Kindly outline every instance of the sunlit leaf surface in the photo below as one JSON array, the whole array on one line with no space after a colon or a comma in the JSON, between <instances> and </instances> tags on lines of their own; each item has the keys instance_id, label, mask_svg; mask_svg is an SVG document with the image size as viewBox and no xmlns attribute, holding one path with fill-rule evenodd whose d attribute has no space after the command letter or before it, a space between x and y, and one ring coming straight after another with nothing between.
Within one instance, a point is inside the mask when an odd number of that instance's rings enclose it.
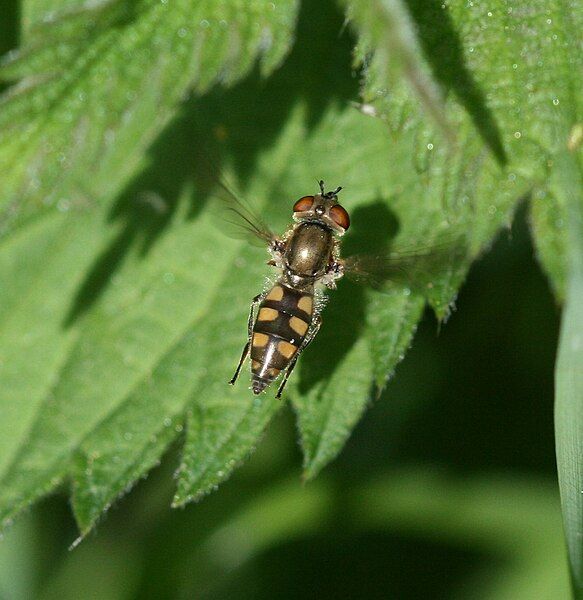
<instances>
[{"instance_id":1,"label":"sunlit leaf surface","mask_svg":"<svg viewBox=\"0 0 583 600\"><path fill-rule=\"evenodd\" d=\"M536 188L539 202L550 199L545 172L557 148L556 131L577 121L579 83L573 49L580 16L564 2L517 3L494 10L478 2L347 2L348 28L330 3L302 5L296 30L296 3L141 2L58 6L31 3L25 12L26 46L4 61L0 74L20 82L6 92L0 112L0 160L4 234L0 242L0 272L11 285L2 287L0 342L0 513L5 521L63 481L72 481L74 512L84 533L111 503L147 473L174 439L183 443L175 503L182 504L210 492L257 446L263 431L281 405L270 393L253 399L244 374L234 389L226 385L243 346L250 299L265 286L267 253L224 236L209 193L207 160L230 177L279 232L288 225L293 201L317 190L317 179L343 186L342 203L351 212L352 226L343 243L344 254L440 248L422 268L415 285L397 281L376 292L346 280L329 297L320 334L302 358L286 393L297 414L306 478L313 477L338 454L369 403L375 399L407 349L427 301L441 320L448 316L470 264L512 218L519 200ZM544 205L534 217L541 256L555 280L554 264L562 265L561 246L546 243L551 234L542 217L553 210ZM390 40L395 17L407 20L400 40ZM49 24L38 15L53 10Z\"/></svg>"}]
</instances>

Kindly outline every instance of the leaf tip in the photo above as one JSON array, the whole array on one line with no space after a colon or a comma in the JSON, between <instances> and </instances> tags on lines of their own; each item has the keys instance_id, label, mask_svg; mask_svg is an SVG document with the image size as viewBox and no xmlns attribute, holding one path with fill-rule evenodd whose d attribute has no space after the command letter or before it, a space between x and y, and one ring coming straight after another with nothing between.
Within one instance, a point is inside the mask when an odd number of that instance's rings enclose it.
<instances>
[{"instance_id":1,"label":"leaf tip","mask_svg":"<svg viewBox=\"0 0 583 600\"><path fill-rule=\"evenodd\" d=\"M311 461L304 464L303 471L301 477L301 481L304 485L314 480L320 472L322 468L322 465L315 461Z\"/></svg>"},{"instance_id":2,"label":"leaf tip","mask_svg":"<svg viewBox=\"0 0 583 600\"><path fill-rule=\"evenodd\" d=\"M171 504L171 508L175 509L184 508L187 504L200 502L204 498L217 489L218 485L211 485L209 486L200 486L194 489L194 491L179 488L174 495Z\"/></svg>"}]
</instances>

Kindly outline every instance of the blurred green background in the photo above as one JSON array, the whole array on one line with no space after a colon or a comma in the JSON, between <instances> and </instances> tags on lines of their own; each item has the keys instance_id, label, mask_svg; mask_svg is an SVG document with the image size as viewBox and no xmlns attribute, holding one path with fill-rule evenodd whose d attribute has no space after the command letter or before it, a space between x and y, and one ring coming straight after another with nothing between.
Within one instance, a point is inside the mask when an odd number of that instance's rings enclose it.
<instances>
[{"instance_id":1,"label":"blurred green background","mask_svg":"<svg viewBox=\"0 0 583 600\"><path fill-rule=\"evenodd\" d=\"M268 430L256 453L225 485L202 502L177 511L169 508L174 490L171 474L176 467L178 448L172 448L160 466L109 511L97 529L74 550L68 550L78 534L68 506L67 490L40 503L14 525L0 545L0 597L4 599L257 598L422 598L559 599L568 597L568 581L555 472L552 417L553 369L560 312L534 259L528 233L528 213L523 207L510 234L504 233L489 253L473 267L449 322L440 328L428 311L415 337L414 344L382 396L369 410L338 459L312 483L301 485L300 456L292 412L286 407ZM0 40L2 53L16 45L17 2L1 1ZM160 183L155 166L132 185L139 190L157 181L165 197L172 197L176 174L169 171ZM157 147L157 157L166 157L173 140L166 137ZM144 217L145 231L163 226ZM349 46L339 46L347 63ZM341 92L349 98L354 90Z\"/></svg>"}]
</instances>

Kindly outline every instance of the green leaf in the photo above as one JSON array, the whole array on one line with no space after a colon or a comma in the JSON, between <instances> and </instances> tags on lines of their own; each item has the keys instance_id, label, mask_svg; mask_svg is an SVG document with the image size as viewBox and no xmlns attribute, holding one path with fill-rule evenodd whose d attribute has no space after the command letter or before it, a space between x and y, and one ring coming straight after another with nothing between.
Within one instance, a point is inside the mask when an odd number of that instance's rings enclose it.
<instances>
[{"instance_id":1,"label":"green leaf","mask_svg":"<svg viewBox=\"0 0 583 600\"><path fill-rule=\"evenodd\" d=\"M212 208L201 155L215 161L280 232L288 225L292 201L315 190L317 178L343 187L342 202L350 210L353 226L343 241L343 255L444 247L424 268L416 285L393 282L384 292L367 290L344 279L330 296L321 332L300 360L287 391L297 415L307 477L314 477L341 449L370 401L377 397L408 347L426 302L444 319L472 262L503 225L509 224L519 199L535 187L546 190L545 168L556 148L553 130L567 120L552 101L558 93L564 106L576 102L576 74L569 69L568 26L548 27L559 8L549 1L550 18L515 2L512 14L459 3L440 5L410 2L391 5L408 24L399 43L388 40L395 22L373 19L390 4L351 3L349 12L361 37L355 55L364 65L361 112L353 108L359 91L351 62L355 41L345 32L339 39L343 19L328 3L304 4L299 18L298 41L280 70L272 72L287 50L296 7L291 3L237 5L213 1L167 6L143 0L128 5L115 2L91 7L58 6L61 16L45 30L33 10L26 39L29 48L3 65L5 76L24 76L26 85L7 93L0 117L7 128L0 141L5 234L0 243L0 274L14 284L2 290L0 338L0 408L7 417L0 422L0 516L4 522L64 481L72 481L74 513L85 534L109 505L147 473L174 439L184 438L175 504L179 505L210 492L253 450L280 404L270 393L253 399L244 376L234 389L226 385L245 341L248 304L264 285L266 255L224 236ZM426 117L427 97L418 100L410 85L417 78L439 92L435 101L457 133L455 145ZM208 90L213 82L242 78L271 39L272 43L263 61L264 78L253 72L229 90ZM145 149L168 122L188 88L205 96L191 99L146 156ZM400 53L402 78L386 65L391 53ZM538 30L560 35L560 44L532 32ZM42 79L54 64L64 65L61 74ZM506 22L517 29L507 44ZM542 78L539 61L552 65Z\"/></svg>"},{"instance_id":2,"label":"green leaf","mask_svg":"<svg viewBox=\"0 0 583 600\"><path fill-rule=\"evenodd\" d=\"M119 468L110 470L105 505L149 468L146 449L136 440L132 446L137 467L123 461L119 432L126 422L145 414L131 392L142 393L139 384L171 352L211 294L213 280L196 274L204 266L193 255L189 228L174 228L171 242L161 249L162 263L152 256L145 271L136 247L125 267L133 274L119 286L97 311L86 310L98 288L108 283L104 278L140 234L140 227L163 224L169 209L163 198L156 206L149 196L129 197L137 215L129 227L113 227L109 221L113 199L144 160L144 148L178 109L178 101L190 87L201 91L219 79L229 84L250 70L256 57L263 56L262 73L268 74L288 51L297 3L248 4L246 12L223 2L184 3L183 8L153 2L112 3L61 9L29 37L28 45L4 61L3 76L25 78L4 96L0 119L5 126L0 138L0 162L3 166L4 229L13 228L1 243L0 260L13 285L3 287L5 320L1 335L5 357L0 374L3 384L2 447L0 469L2 484L1 514L7 519L74 472L73 465L89 464L81 471L96 498L91 507L79 500L79 525L99 514L91 511L103 492L91 469L100 454L114 448L111 460ZM150 429L140 420L139 432L156 431L156 444L150 454L154 462L169 440L167 420L175 417L177 402L182 410L184 398L168 398L169 406L156 407L164 414ZM215 237L206 223L203 234L193 234L208 247ZM100 424L105 431L93 446L91 435ZM183 273L171 252L186 260ZM124 428L121 440L129 442L133 431ZM87 496L81 485L75 484L78 499ZM196 293L208 282L212 286L208 293ZM59 74L46 72L58 65ZM150 310L149 301L159 303Z\"/></svg>"},{"instance_id":3,"label":"green leaf","mask_svg":"<svg viewBox=\"0 0 583 600\"><path fill-rule=\"evenodd\" d=\"M557 196L565 203L567 216L568 274L565 306L562 318L556 373L555 431L556 435L557 461L564 523L575 599L583 597L583 384L583 305L581 301L583 294L583 183L581 164L576 157L566 150L556 157L553 179Z\"/></svg>"},{"instance_id":4,"label":"green leaf","mask_svg":"<svg viewBox=\"0 0 583 600\"><path fill-rule=\"evenodd\" d=\"M554 149L553 129L547 129L548 122L560 123L564 112L556 110L551 93L543 106L521 99L519 91L535 87L537 62L549 60L563 74L569 61L567 28L560 31L559 53L545 38L531 38L532 28L550 29L545 16L530 10L527 4L514 4L513 9L491 12L484 6L468 6L460 1L442 4L410 1L405 4L414 27L403 27L395 38L393 23L386 15L402 14L402 4L391 2L347 2L349 17L361 38L355 57L365 70L362 111L384 122L392 134L391 157L384 174L395 184L391 206L398 216L399 236L408 247L428 245L438 227L449 224L450 229L466 231L469 250L466 257L435 265L425 294L441 318L445 315L474 255L490 240L501 224L509 224L518 199L542 181L538 167ZM370 386L371 368L380 387L408 346L421 306L419 298L404 299L397 296L369 304L369 308L354 317L357 324L367 320L373 325L362 332L373 354L348 355L334 375L338 385L328 381L296 401L307 476L312 478L340 449L369 401L377 394ZM426 114L433 114L426 93L421 93L417 102L411 95L420 91L415 82L428 82L432 89L441 89L445 97L445 114L457 133L455 144L450 142L438 117L434 126L427 122ZM507 21L526 19L531 29L516 30L509 40L505 31ZM328 347L348 348L350 341L338 335L336 339L321 342L320 354ZM553 81L554 95L563 87L566 101L577 99L569 94L570 78ZM394 76L393 61L409 71L406 78ZM384 338L394 342L386 349L378 340ZM352 305L346 301L343 311L353 311ZM549 2L555 13L562 9ZM431 106L439 111L439 105L433 100ZM547 121L539 119L542 112Z\"/></svg>"},{"instance_id":5,"label":"green leaf","mask_svg":"<svg viewBox=\"0 0 583 600\"><path fill-rule=\"evenodd\" d=\"M395 41L394 28L380 17L388 11L402 10L397 3L347 2L351 17L363 41L356 54L368 73L363 90L363 113L374 114L389 125L394 135L392 152L396 166L408 163L423 184L416 190L412 181L405 187L408 206L423 207L424 215L434 207L434 225L442 218L465 228L474 251L491 238L499 224L509 221L517 199L542 181L538 168L556 148L555 129L567 124L580 99L577 95L579 72L570 72L572 44L577 14L560 3L548 2L548 16L530 9L528 3L515 3L512 8L489 11L486 7L454 3L424 3L411 1L406 4L417 29L418 39L400 39L416 33L404 27ZM340 450L371 395L368 388L353 377L368 359L363 354L347 365L345 378L339 387L347 391L343 396L334 385L327 395L325 387L301 400L298 408L307 477L312 477ZM410 89L420 92L414 81L425 81L428 70L433 74L432 85L440 86L447 95L447 114L457 131L457 141L452 146L438 129L428 127L419 106L427 106L427 94L420 93L420 103L412 102ZM442 316L473 255L472 251L467 258L445 270L430 283L442 292L430 299ZM378 316L372 332L399 332L402 318L410 321L399 351L384 357L383 368L390 373L407 343L416 317L389 309L383 322ZM397 80L387 65L391 58L409 66L408 81ZM418 220L405 239L420 244L428 238ZM542 64L549 65L544 75L553 78L542 90L537 89L537 69ZM530 92L527 102L519 97L519 85ZM475 43L482 38L487 29L487 43L480 44L477 54ZM531 35L537 28L545 32L539 39ZM560 96L568 108L559 110ZM514 33L510 39L505 32L510 26ZM379 365L379 354L371 359ZM391 173L397 180L403 175ZM553 26L553 16L560 22ZM368 52L375 50L372 60Z\"/></svg>"},{"instance_id":6,"label":"green leaf","mask_svg":"<svg viewBox=\"0 0 583 600\"><path fill-rule=\"evenodd\" d=\"M455 141L455 134L445 112L441 91L434 81L421 57L419 43L410 14L403 0L376 0L365 2L353 2L346 0L347 18L356 22L361 38L361 51L369 52L374 51L374 59L381 78L393 82L398 82L400 77L405 78L417 95L427 113L450 141Z\"/></svg>"},{"instance_id":7,"label":"green leaf","mask_svg":"<svg viewBox=\"0 0 583 600\"><path fill-rule=\"evenodd\" d=\"M86 214L80 214L69 220L61 215L51 215L4 239L1 256L3 276L11 276L12 285L3 287L1 342L2 354L2 419L0 423L0 472L4 475L27 443L29 432L43 404L52 400L47 394L51 388L76 339L76 331L62 329L62 324L70 298L82 281L91 260L88 250L95 249L107 238L103 223ZM17 475L25 481L29 473L22 472Z\"/></svg>"},{"instance_id":8,"label":"green leaf","mask_svg":"<svg viewBox=\"0 0 583 600\"><path fill-rule=\"evenodd\" d=\"M292 0L271 4L258 0L245 3L245 11L236 3L217 0L167 2L155 0L108 0L95 3L50 5L40 22L38 7L33 10L37 22L32 24L23 47L9 54L0 67L0 79L19 80L0 102L0 170L3 174L0 208L4 225L54 204L63 207L90 202L100 202L104 196L115 195L139 167L145 150L175 114L182 99L192 91L202 92L218 81L229 85L250 71L256 59L261 58L261 71L265 76L279 64L289 49L298 3Z\"/></svg>"}]
</instances>

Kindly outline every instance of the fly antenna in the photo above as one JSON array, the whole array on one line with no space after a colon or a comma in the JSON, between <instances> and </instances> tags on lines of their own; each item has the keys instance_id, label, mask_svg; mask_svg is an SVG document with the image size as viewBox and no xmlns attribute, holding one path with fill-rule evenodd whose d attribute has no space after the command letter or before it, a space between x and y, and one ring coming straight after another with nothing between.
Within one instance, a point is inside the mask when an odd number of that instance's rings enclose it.
<instances>
[{"instance_id":1,"label":"fly antenna","mask_svg":"<svg viewBox=\"0 0 583 600\"><path fill-rule=\"evenodd\" d=\"M324 181L320 179L319 184L321 192L321 195L328 198L336 196L343 188L341 186L337 187L334 191L325 192Z\"/></svg>"}]
</instances>

